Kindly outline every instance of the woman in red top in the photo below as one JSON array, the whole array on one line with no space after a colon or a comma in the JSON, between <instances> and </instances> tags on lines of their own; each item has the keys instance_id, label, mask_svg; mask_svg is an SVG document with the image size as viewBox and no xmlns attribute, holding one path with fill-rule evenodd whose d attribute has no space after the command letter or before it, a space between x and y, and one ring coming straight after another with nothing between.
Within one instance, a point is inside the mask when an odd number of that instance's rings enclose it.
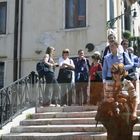
<instances>
[{"instance_id":1,"label":"woman in red top","mask_svg":"<svg viewBox=\"0 0 140 140\"><path fill-rule=\"evenodd\" d=\"M100 62L101 58L100 59L100 54L98 53L94 53L94 55L92 57L92 64L89 71L90 77L90 104L97 105L97 104L101 99L102 87L101 89L102 85L102 77L101 79L102 71L102 66Z\"/></svg>"}]
</instances>

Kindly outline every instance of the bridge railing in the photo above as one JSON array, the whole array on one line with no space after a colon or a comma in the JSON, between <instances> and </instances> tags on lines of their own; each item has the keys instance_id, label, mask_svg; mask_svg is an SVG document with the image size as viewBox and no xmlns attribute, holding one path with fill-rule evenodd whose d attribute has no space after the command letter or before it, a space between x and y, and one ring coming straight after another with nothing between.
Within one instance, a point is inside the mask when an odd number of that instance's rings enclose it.
<instances>
[{"instance_id":1,"label":"bridge railing","mask_svg":"<svg viewBox=\"0 0 140 140\"><path fill-rule=\"evenodd\" d=\"M35 72L31 72L30 74L12 83L6 87L0 89L0 128L2 128L5 124L9 122L15 117L23 111L31 107L36 106L37 101L37 99L39 103L41 99L36 98L37 93L36 89L38 88L38 91L41 91L41 88L40 90L38 84L39 82L41 86L37 73L36 75Z\"/></svg>"}]
</instances>

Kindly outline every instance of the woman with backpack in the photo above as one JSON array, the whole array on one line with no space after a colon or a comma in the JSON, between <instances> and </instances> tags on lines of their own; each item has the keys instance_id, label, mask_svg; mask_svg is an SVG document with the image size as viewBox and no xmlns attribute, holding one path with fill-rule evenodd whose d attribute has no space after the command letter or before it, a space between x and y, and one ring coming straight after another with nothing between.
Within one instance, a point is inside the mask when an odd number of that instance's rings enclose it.
<instances>
[{"instance_id":1,"label":"woman with backpack","mask_svg":"<svg viewBox=\"0 0 140 140\"><path fill-rule=\"evenodd\" d=\"M46 82L45 91L43 95L43 106L57 106L59 101L60 101L60 88L58 84L57 80L55 76L55 67L58 66L58 63L55 63L54 58L55 51L54 47L48 47L46 51L46 53L43 59L46 66L47 72L46 71L45 76ZM54 104L56 105L53 105Z\"/></svg>"}]
</instances>

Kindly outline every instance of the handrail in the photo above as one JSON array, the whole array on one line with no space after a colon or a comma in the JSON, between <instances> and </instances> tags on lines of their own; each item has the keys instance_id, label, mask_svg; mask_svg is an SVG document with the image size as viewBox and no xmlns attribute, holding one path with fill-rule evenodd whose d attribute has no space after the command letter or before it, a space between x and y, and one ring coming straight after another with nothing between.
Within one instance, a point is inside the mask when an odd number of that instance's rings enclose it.
<instances>
[{"instance_id":1,"label":"handrail","mask_svg":"<svg viewBox=\"0 0 140 140\"><path fill-rule=\"evenodd\" d=\"M41 83L37 74L34 74L36 73L32 71L29 75L26 76L21 78L7 86L1 89L0 90L0 128L1 128L6 124L9 122L15 117L23 111L29 108L37 105L37 102L36 102L38 99L41 100L40 96L37 100L36 96L38 92L39 90L40 92L39 86L40 88L42 87L37 84Z\"/></svg>"},{"instance_id":2,"label":"handrail","mask_svg":"<svg viewBox=\"0 0 140 140\"><path fill-rule=\"evenodd\" d=\"M35 107L35 111L37 111L37 108L42 105L44 105L43 102L43 98L47 93L46 89L47 90L49 91L52 90L52 84L47 83L45 77L42 78L42 76L40 79L39 75L32 71L30 74L20 79L1 89L0 90L0 129L18 115L22 113L23 111L28 109L32 107ZM71 98L69 95L68 97L68 89L66 92L67 96L66 97L66 105L69 105L69 101L72 102L73 105L77 103L76 100L76 94L75 85L71 85L70 90L71 94ZM84 105L84 93L82 90L82 88L80 88L79 91L80 92L78 100L78 105ZM54 95L50 95L51 97L49 98L54 98L56 101L55 105L57 106L57 103L62 105L61 98L61 97L54 97L52 96ZM60 96L63 90L61 89L63 88L65 83L60 83L58 84L59 88L57 92L59 94L60 92ZM65 85L68 86L68 83ZM49 87L50 85L50 89Z\"/></svg>"}]
</instances>

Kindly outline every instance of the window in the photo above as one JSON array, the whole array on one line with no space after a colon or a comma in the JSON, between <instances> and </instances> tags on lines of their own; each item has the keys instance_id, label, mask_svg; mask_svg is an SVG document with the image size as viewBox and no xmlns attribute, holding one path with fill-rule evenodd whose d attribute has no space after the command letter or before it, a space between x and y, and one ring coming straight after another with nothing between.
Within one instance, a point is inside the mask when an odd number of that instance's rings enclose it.
<instances>
[{"instance_id":1,"label":"window","mask_svg":"<svg viewBox=\"0 0 140 140\"><path fill-rule=\"evenodd\" d=\"M65 0L65 4L66 4L65 6L66 10L65 8L66 13L65 20L65 28L72 28L85 27L86 25L86 0Z\"/></svg>"},{"instance_id":2,"label":"window","mask_svg":"<svg viewBox=\"0 0 140 140\"><path fill-rule=\"evenodd\" d=\"M3 88L4 84L4 63L2 62L0 62L0 89Z\"/></svg>"},{"instance_id":3,"label":"window","mask_svg":"<svg viewBox=\"0 0 140 140\"><path fill-rule=\"evenodd\" d=\"M6 21L7 7L7 3L5 2L0 2L0 34L5 34L6 32Z\"/></svg>"}]
</instances>

